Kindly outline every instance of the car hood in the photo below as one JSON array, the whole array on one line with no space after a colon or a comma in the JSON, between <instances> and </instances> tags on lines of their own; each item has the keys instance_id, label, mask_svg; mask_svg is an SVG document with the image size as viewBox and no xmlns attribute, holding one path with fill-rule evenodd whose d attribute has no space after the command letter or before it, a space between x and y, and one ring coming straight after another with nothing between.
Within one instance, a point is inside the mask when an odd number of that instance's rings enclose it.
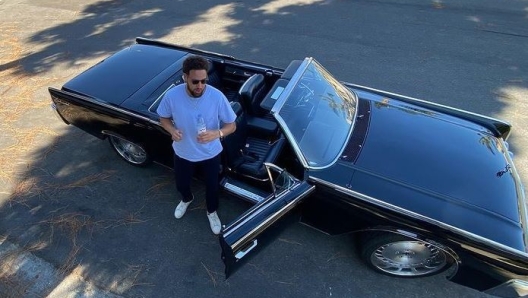
<instances>
[{"instance_id":1,"label":"car hood","mask_svg":"<svg viewBox=\"0 0 528 298\"><path fill-rule=\"evenodd\" d=\"M485 128L465 120L386 98L377 98L370 101L370 111L368 117L358 117L356 125L361 125L361 121L366 122L365 134L356 157L352 161L343 155L339 162L342 166L354 169L353 174L347 183L347 187L369 196L483 236L522 250L524 251L523 232L520 225L518 183L505 143ZM492 231L500 226L507 226L519 235L499 235Z\"/></svg>"}]
</instances>

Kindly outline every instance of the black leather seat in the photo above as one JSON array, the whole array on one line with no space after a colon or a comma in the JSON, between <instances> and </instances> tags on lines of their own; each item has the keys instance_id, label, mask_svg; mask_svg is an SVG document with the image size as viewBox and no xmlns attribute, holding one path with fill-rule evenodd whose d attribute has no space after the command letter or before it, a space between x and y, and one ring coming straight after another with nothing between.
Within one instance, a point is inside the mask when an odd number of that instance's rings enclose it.
<instances>
[{"instance_id":1,"label":"black leather seat","mask_svg":"<svg viewBox=\"0 0 528 298\"><path fill-rule=\"evenodd\" d=\"M222 69L216 66L215 65L212 61L208 60L209 61L208 80L208 84L223 92L226 97L230 102L233 101L238 101L239 96L237 90L230 89L226 89L224 85L221 77Z\"/></svg>"},{"instance_id":2,"label":"black leather seat","mask_svg":"<svg viewBox=\"0 0 528 298\"><path fill-rule=\"evenodd\" d=\"M239 90L239 94L240 100L247 115L247 122L251 131L259 135L270 135L276 133L278 127L273 117L268 110L263 109L260 104L268 92L264 76L261 74L254 74L246 80Z\"/></svg>"},{"instance_id":3,"label":"black leather seat","mask_svg":"<svg viewBox=\"0 0 528 298\"><path fill-rule=\"evenodd\" d=\"M244 161L237 169L238 172L259 180L266 180L269 178L264 164L266 162L275 163L286 141L282 135L277 139L273 141L249 137L246 142L246 146L243 151L245 157Z\"/></svg>"},{"instance_id":4,"label":"black leather seat","mask_svg":"<svg viewBox=\"0 0 528 298\"><path fill-rule=\"evenodd\" d=\"M213 62L208 60L209 64L208 75L208 84L220 90L222 86L220 77L216 68L213 63Z\"/></svg>"},{"instance_id":5,"label":"black leather seat","mask_svg":"<svg viewBox=\"0 0 528 298\"><path fill-rule=\"evenodd\" d=\"M249 115L254 116L262 116L268 112L260 108L260 103L265 96L267 91L266 88L265 79L262 74L254 74L245 81L241 87L239 91L240 100L245 110Z\"/></svg>"},{"instance_id":6,"label":"black leather seat","mask_svg":"<svg viewBox=\"0 0 528 298\"><path fill-rule=\"evenodd\" d=\"M274 163L277 159L281 150L286 142L285 138L281 135L272 140L258 138L248 135L249 131L246 115L239 102L232 102L231 105L237 116L235 123L237 127L235 132L229 135L224 139L223 144L226 159L225 164L230 170L241 175L255 180L264 181L268 179L268 176L264 164L266 162Z\"/></svg>"}]
</instances>

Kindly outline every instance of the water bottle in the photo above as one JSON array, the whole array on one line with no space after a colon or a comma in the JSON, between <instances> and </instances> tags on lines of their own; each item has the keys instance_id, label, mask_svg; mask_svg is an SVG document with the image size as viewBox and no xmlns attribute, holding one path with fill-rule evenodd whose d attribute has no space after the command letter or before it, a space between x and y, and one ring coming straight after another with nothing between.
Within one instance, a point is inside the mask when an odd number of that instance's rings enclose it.
<instances>
[{"instance_id":1,"label":"water bottle","mask_svg":"<svg viewBox=\"0 0 528 298\"><path fill-rule=\"evenodd\" d=\"M206 132L206 126L205 121L201 114L199 114L196 119L197 119L196 122L197 133L200 134Z\"/></svg>"}]
</instances>

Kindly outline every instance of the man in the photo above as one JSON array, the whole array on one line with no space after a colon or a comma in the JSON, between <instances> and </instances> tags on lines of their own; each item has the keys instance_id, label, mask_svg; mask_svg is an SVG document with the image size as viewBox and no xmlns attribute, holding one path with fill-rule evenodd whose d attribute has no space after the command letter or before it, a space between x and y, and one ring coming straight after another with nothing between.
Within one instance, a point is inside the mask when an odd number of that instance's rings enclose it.
<instances>
[{"instance_id":1,"label":"man","mask_svg":"<svg viewBox=\"0 0 528 298\"><path fill-rule=\"evenodd\" d=\"M198 56L189 56L183 63L183 79L185 83L171 88L164 96L157 110L162 127L172 135L174 154L174 170L177 189L181 195L182 199L175 209L174 216L179 219L183 216L194 197L191 191L191 183L194 170L198 165L204 172L206 191L207 214L213 234L219 234L221 230L221 223L216 211L218 207L218 176L220 165L220 153L222 149L220 139L234 132L236 128L235 121L236 117L226 97L218 89L206 84L209 64L207 60Z\"/></svg>"}]
</instances>

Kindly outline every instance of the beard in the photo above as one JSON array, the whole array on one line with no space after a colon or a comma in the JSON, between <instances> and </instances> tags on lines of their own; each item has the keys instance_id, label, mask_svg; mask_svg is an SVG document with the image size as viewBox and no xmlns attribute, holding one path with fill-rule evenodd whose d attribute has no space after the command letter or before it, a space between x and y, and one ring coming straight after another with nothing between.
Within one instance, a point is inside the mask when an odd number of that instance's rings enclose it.
<instances>
[{"instance_id":1,"label":"beard","mask_svg":"<svg viewBox=\"0 0 528 298\"><path fill-rule=\"evenodd\" d=\"M187 91L190 96L194 98L198 98L202 96L205 90L206 87L205 84L201 92L199 93L194 92L190 87L188 83L186 83L186 85Z\"/></svg>"}]
</instances>

